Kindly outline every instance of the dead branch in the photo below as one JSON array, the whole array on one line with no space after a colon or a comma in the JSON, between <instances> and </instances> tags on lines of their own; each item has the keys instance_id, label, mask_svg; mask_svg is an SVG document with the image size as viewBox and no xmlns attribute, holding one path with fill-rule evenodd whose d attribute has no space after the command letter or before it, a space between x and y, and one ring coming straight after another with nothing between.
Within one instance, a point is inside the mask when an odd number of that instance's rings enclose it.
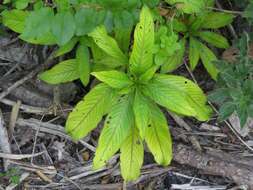
<instances>
[{"instance_id":1,"label":"dead branch","mask_svg":"<svg viewBox=\"0 0 253 190\"><path fill-rule=\"evenodd\" d=\"M248 188L253 190L253 170L251 166L251 168L247 165L242 164L238 162L232 161L228 159L224 160L205 153L199 153L191 148L187 146L180 144L174 144L174 161L175 161L181 164L185 164L202 170L209 174L221 176L230 178L231 179L236 183L239 185L246 185Z\"/></svg>"}]
</instances>

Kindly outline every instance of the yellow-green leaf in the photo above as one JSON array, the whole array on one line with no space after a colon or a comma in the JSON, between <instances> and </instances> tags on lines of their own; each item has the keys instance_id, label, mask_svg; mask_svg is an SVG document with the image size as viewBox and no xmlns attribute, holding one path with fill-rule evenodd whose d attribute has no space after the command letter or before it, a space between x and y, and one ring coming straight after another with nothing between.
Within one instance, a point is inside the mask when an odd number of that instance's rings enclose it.
<instances>
[{"instance_id":1,"label":"yellow-green leaf","mask_svg":"<svg viewBox=\"0 0 253 190\"><path fill-rule=\"evenodd\" d=\"M143 93L148 96L160 105L166 107L167 109L179 114L196 117L198 120L203 121L208 120L210 116L210 108L206 104L206 97L201 89L193 82L183 77L172 75L156 74L150 82L149 84L143 87Z\"/></svg>"},{"instance_id":2,"label":"yellow-green leaf","mask_svg":"<svg viewBox=\"0 0 253 190\"><path fill-rule=\"evenodd\" d=\"M218 69L216 67L213 62L217 60L217 58L213 52L205 45L203 43L199 42L198 45L199 49L200 57L204 66L213 79L216 80L217 78L218 73Z\"/></svg>"},{"instance_id":3,"label":"yellow-green leaf","mask_svg":"<svg viewBox=\"0 0 253 190\"><path fill-rule=\"evenodd\" d=\"M2 15L2 21L4 25L14 31L14 32L21 33L24 31L25 23L25 21L29 13L28 11L25 11L13 9L14 10L9 11L7 10L3 11L1 15Z\"/></svg>"},{"instance_id":4,"label":"yellow-green leaf","mask_svg":"<svg viewBox=\"0 0 253 190\"><path fill-rule=\"evenodd\" d=\"M125 181L130 181L135 180L139 177L141 168L143 163L144 154L144 150L143 146L142 141L138 133L138 131L133 125L130 130L130 134L123 143L120 149L121 154L120 155L120 161L121 173Z\"/></svg>"},{"instance_id":5,"label":"yellow-green leaf","mask_svg":"<svg viewBox=\"0 0 253 190\"><path fill-rule=\"evenodd\" d=\"M78 79L79 77L78 69L76 59L71 59L59 63L55 66L49 70L46 71L40 74L39 77L42 80L50 84L56 84L68 82Z\"/></svg>"},{"instance_id":6,"label":"yellow-green leaf","mask_svg":"<svg viewBox=\"0 0 253 190\"><path fill-rule=\"evenodd\" d=\"M201 28L210 29L215 29L223 27L232 23L233 21L234 15L226 13L216 12L209 12L205 17L205 19L201 26Z\"/></svg>"},{"instance_id":7,"label":"yellow-green leaf","mask_svg":"<svg viewBox=\"0 0 253 190\"><path fill-rule=\"evenodd\" d=\"M221 35L217 33L209 31L202 31L198 33L198 35L201 39L214 46L219 48L223 48L225 49L229 47L229 43L227 39Z\"/></svg>"},{"instance_id":8,"label":"yellow-green leaf","mask_svg":"<svg viewBox=\"0 0 253 190\"><path fill-rule=\"evenodd\" d=\"M90 75L91 67L90 69L89 55L89 51L87 46L85 45L80 44L76 52L76 59L78 67L79 75L80 75L80 79L84 85L87 85L89 83Z\"/></svg>"},{"instance_id":9,"label":"yellow-green leaf","mask_svg":"<svg viewBox=\"0 0 253 190\"><path fill-rule=\"evenodd\" d=\"M105 83L114 88L120 89L125 88L133 84L133 83L125 73L116 70L113 70L109 71L93 72L92 75L94 76L99 80Z\"/></svg>"},{"instance_id":10,"label":"yellow-green leaf","mask_svg":"<svg viewBox=\"0 0 253 190\"><path fill-rule=\"evenodd\" d=\"M139 131L141 138L144 138L146 129L148 125L150 114L149 102L148 98L143 95L141 91L137 90L136 90L134 102L133 107L135 118L136 125L139 130Z\"/></svg>"},{"instance_id":11,"label":"yellow-green leaf","mask_svg":"<svg viewBox=\"0 0 253 190\"><path fill-rule=\"evenodd\" d=\"M140 21L137 25L135 29L134 36L134 40L133 51L130 58L130 70L137 75L141 74L151 67L153 63L153 56L154 36L154 27L153 18L151 13L148 7L144 6L141 12L140 17Z\"/></svg>"},{"instance_id":12,"label":"yellow-green leaf","mask_svg":"<svg viewBox=\"0 0 253 190\"><path fill-rule=\"evenodd\" d=\"M150 108L151 113L150 118L150 123L146 131L145 138L145 140L151 152L154 156L155 160L157 163L165 166L169 165L172 159L172 141L171 137L167 123L167 121L164 115L158 106L157 106L153 104Z\"/></svg>"},{"instance_id":13,"label":"yellow-green leaf","mask_svg":"<svg viewBox=\"0 0 253 190\"><path fill-rule=\"evenodd\" d=\"M66 44L60 47L59 48L55 53L54 57L58 57L67 53L68 53L74 48L78 41L78 38L75 37L73 38Z\"/></svg>"},{"instance_id":14,"label":"yellow-green leaf","mask_svg":"<svg viewBox=\"0 0 253 190\"><path fill-rule=\"evenodd\" d=\"M104 127L100 135L98 144L93 162L93 167L94 169L98 169L104 166L109 159L119 150L122 144L129 135L131 130L131 128L134 124L134 117L132 107L132 95L127 95L125 96L120 98L117 103L113 105L111 111L108 115L105 122Z\"/></svg>"},{"instance_id":15,"label":"yellow-green leaf","mask_svg":"<svg viewBox=\"0 0 253 190\"><path fill-rule=\"evenodd\" d=\"M104 115L108 113L115 101L117 96L116 95L114 91L108 86L104 84L99 84L94 88L84 97L83 101L80 101L69 115L66 124L66 132L70 134L73 138L77 140L82 138L86 136L89 132L95 128L100 121Z\"/></svg>"},{"instance_id":16,"label":"yellow-green leaf","mask_svg":"<svg viewBox=\"0 0 253 190\"><path fill-rule=\"evenodd\" d=\"M93 38L95 43L105 52L110 56L114 58L118 61L120 65L124 65L128 64L128 59L126 55L122 52L117 43L112 37L108 35L106 30L104 26L99 26L101 27L98 27L92 32L88 35L91 36Z\"/></svg>"},{"instance_id":17,"label":"yellow-green leaf","mask_svg":"<svg viewBox=\"0 0 253 190\"><path fill-rule=\"evenodd\" d=\"M189 61L191 69L192 70L194 70L198 63L200 58L198 46L196 43L196 39L192 37L191 36L189 43Z\"/></svg>"}]
</instances>

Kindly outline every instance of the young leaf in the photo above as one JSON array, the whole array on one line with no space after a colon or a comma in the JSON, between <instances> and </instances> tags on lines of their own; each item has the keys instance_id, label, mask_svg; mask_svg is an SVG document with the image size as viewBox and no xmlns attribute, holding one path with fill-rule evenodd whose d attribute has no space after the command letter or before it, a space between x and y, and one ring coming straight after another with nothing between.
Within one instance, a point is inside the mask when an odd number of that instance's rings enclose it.
<instances>
[{"instance_id":1,"label":"young leaf","mask_svg":"<svg viewBox=\"0 0 253 190\"><path fill-rule=\"evenodd\" d=\"M117 43L114 39L107 34L106 30L102 25L101 27L97 27L94 31L89 34L94 40L95 43L105 52L110 56L114 58L118 61L120 65L124 65L128 64L128 59L124 53L122 52Z\"/></svg>"},{"instance_id":2,"label":"young leaf","mask_svg":"<svg viewBox=\"0 0 253 190\"><path fill-rule=\"evenodd\" d=\"M208 31L202 31L198 33L198 36L203 40L209 43L210 44L214 45L214 46L219 48L223 48L225 49L229 47L229 44L227 39L221 35L214 32Z\"/></svg>"},{"instance_id":3,"label":"young leaf","mask_svg":"<svg viewBox=\"0 0 253 190\"><path fill-rule=\"evenodd\" d=\"M145 133L147 126L148 128L148 124L150 117L150 113L149 100L143 95L141 91L137 90L136 90L133 107L135 118L136 125L139 130L140 135L142 139L145 137Z\"/></svg>"},{"instance_id":4,"label":"young leaf","mask_svg":"<svg viewBox=\"0 0 253 190\"><path fill-rule=\"evenodd\" d=\"M79 78L78 68L77 67L76 59L72 59L68 60L61 62L49 70L44 72L41 74L39 76L40 79L50 84L56 84L68 82L75 80Z\"/></svg>"},{"instance_id":5,"label":"young leaf","mask_svg":"<svg viewBox=\"0 0 253 190\"><path fill-rule=\"evenodd\" d=\"M180 40L180 43L181 47L175 54L171 56L167 59L166 63L161 66L161 73L166 73L171 72L178 68L182 63L183 57L184 59L185 49L185 39L181 39L183 40Z\"/></svg>"},{"instance_id":6,"label":"young leaf","mask_svg":"<svg viewBox=\"0 0 253 190\"><path fill-rule=\"evenodd\" d=\"M123 88L128 87L133 84L133 83L125 73L116 70L113 70L109 71L93 72L92 75L94 76L99 80L105 83L114 88L122 89Z\"/></svg>"},{"instance_id":7,"label":"young leaf","mask_svg":"<svg viewBox=\"0 0 253 190\"><path fill-rule=\"evenodd\" d=\"M105 125L100 135L98 145L93 163L93 167L94 169L98 169L104 166L109 159L119 150L122 144L129 135L131 131L131 128L134 124L134 117L132 107L132 95L130 94L119 99L118 103L114 104L110 112L107 117L104 125Z\"/></svg>"},{"instance_id":8,"label":"young leaf","mask_svg":"<svg viewBox=\"0 0 253 190\"><path fill-rule=\"evenodd\" d=\"M189 80L183 77L171 75L156 74L153 78L148 85L144 86L142 90L144 94L152 99L157 103L176 113L188 116L192 116L197 118L198 120L203 121L208 120L210 115L210 108L206 104L206 97L200 88L196 84Z\"/></svg>"},{"instance_id":9,"label":"young leaf","mask_svg":"<svg viewBox=\"0 0 253 190\"><path fill-rule=\"evenodd\" d=\"M126 139L122 145L120 149L121 154L120 155L120 161L121 173L124 179L124 180L129 181L134 180L138 178L140 174L140 170L142 166L143 162L144 154L144 150L141 138L140 138L137 130L133 125L130 130L130 134Z\"/></svg>"},{"instance_id":10,"label":"young leaf","mask_svg":"<svg viewBox=\"0 0 253 190\"><path fill-rule=\"evenodd\" d=\"M1 13L2 17L2 23L7 27L14 31L14 32L21 33L24 31L25 25L25 20L27 17L29 13L27 11L17 10L16 11L15 9L10 11L6 10Z\"/></svg>"},{"instance_id":11,"label":"young leaf","mask_svg":"<svg viewBox=\"0 0 253 190\"><path fill-rule=\"evenodd\" d=\"M76 26L74 20L74 18L71 12L69 11L67 12L65 12L57 13L54 17L52 24L52 32L56 39L58 44L61 46L64 45L71 40L71 39L74 35Z\"/></svg>"},{"instance_id":12,"label":"young leaf","mask_svg":"<svg viewBox=\"0 0 253 190\"><path fill-rule=\"evenodd\" d=\"M78 41L78 38L75 37L73 38L66 44L60 47L55 53L54 57L58 57L67 53L68 53L74 48Z\"/></svg>"},{"instance_id":13,"label":"young leaf","mask_svg":"<svg viewBox=\"0 0 253 190\"><path fill-rule=\"evenodd\" d=\"M144 72L152 66L153 62L153 56L154 36L154 25L152 15L149 9L145 6L142 10L140 16L140 22L137 24L134 35L134 40L133 51L130 58L130 71L138 75L142 74Z\"/></svg>"},{"instance_id":14,"label":"young leaf","mask_svg":"<svg viewBox=\"0 0 253 190\"><path fill-rule=\"evenodd\" d=\"M90 69L89 55L89 51L87 46L82 44L80 44L76 52L76 59L78 67L79 75L80 75L80 79L85 86L89 83L90 75L91 67Z\"/></svg>"},{"instance_id":15,"label":"young leaf","mask_svg":"<svg viewBox=\"0 0 253 190\"><path fill-rule=\"evenodd\" d=\"M87 135L90 131L94 129L100 121L104 115L108 113L114 103L117 96L116 95L114 91L108 86L104 84L99 84L88 93L84 98L84 100L79 102L71 113L70 113L66 123L66 129L65 127L66 132L70 134L73 138L77 140L82 138Z\"/></svg>"},{"instance_id":16,"label":"young leaf","mask_svg":"<svg viewBox=\"0 0 253 190\"><path fill-rule=\"evenodd\" d=\"M151 78L152 80L152 78L158 69L159 67L155 65L150 68L139 77L139 81L143 83L147 83Z\"/></svg>"},{"instance_id":17,"label":"young leaf","mask_svg":"<svg viewBox=\"0 0 253 190\"><path fill-rule=\"evenodd\" d=\"M198 46L198 44L196 44L196 42L195 38L191 37L189 43L189 61L191 69L192 70L194 70L198 63L200 58Z\"/></svg>"},{"instance_id":18,"label":"young leaf","mask_svg":"<svg viewBox=\"0 0 253 190\"><path fill-rule=\"evenodd\" d=\"M204 66L213 79L215 80L217 79L218 71L216 67L216 66L212 63L217 60L216 56L215 55L207 46L200 42L198 42L198 46L200 57Z\"/></svg>"},{"instance_id":19,"label":"young leaf","mask_svg":"<svg viewBox=\"0 0 253 190\"><path fill-rule=\"evenodd\" d=\"M201 26L201 28L210 29L215 29L220 28L232 23L233 21L234 15L226 13L216 12L211 12L207 14L204 21Z\"/></svg>"},{"instance_id":20,"label":"young leaf","mask_svg":"<svg viewBox=\"0 0 253 190\"><path fill-rule=\"evenodd\" d=\"M146 131L145 136L145 140L148 146L148 147L154 156L155 160L157 163L165 166L169 164L171 164L170 163L172 159L172 142L168 127L166 118L165 117L159 107L154 104L149 108L151 112L150 119L150 123Z\"/></svg>"}]
</instances>

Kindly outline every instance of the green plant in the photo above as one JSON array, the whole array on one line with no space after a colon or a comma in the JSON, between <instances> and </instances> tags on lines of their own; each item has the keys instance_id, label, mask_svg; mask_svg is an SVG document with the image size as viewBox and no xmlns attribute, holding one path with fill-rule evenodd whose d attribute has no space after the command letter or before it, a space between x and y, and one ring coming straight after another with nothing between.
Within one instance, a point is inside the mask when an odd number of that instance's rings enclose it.
<instances>
[{"instance_id":1,"label":"green plant","mask_svg":"<svg viewBox=\"0 0 253 190\"><path fill-rule=\"evenodd\" d=\"M210 11L205 11L196 15L192 14L190 15L184 15L180 17L172 18L169 24L173 29L173 31L178 32L183 37L181 41L182 45L185 45L186 47L180 50L170 57L170 61L169 61L162 65L161 72L166 73L171 71L178 67L182 63L182 59L187 46L189 51L188 57L189 57L190 68L193 70L195 69L200 59L206 69L213 79L217 79L218 70L212 62L217 60L216 56L211 49L208 48L202 41L206 42L211 45L220 48L228 48L229 44L226 38L219 34L215 32L208 30L210 29L214 30L225 26L229 24L233 21L233 15L230 14Z\"/></svg>"},{"instance_id":2,"label":"green plant","mask_svg":"<svg viewBox=\"0 0 253 190\"><path fill-rule=\"evenodd\" d=\"M2 12L3 24L15 32L19 34L19 38L30 43L42 45L59 45L59 50L55 53L55 57L63 56L76 48L76 57L69 60L59 63L59 68L63 69L62 72L66 73L63 68L73 70L75 66L80 70L66 76L65 80L58 80L57 78L46 81L51 84L57 84L60 82L65 82L74 80L80 78L83 84L86 85L89 83L90 73L93 67L99 67L99 62L96 62L96 66L93 66L90 61L90 53L88 49L90 45L88 36L87 35L99 25L104 25L109 32L114 33L120 47L126 52L128 51L129 43L132 30L138 19L139 9L143 4L147 4L151 7L154 7L160 0L153 0L149 1L145 0L125 0L121 1L115 0L55 0L51 3L48 2L27 0L4 0L5 5L11 4L14 8ZM77 64L71 64L75 62ZM55 71L50 71L50 73Z\"/></svg>"},{"instance_id":3,"label":"green plant","mask_svg":"<svg viewBox=\"0 0 253 190\"><path fill-rule=\"evenodd\" d=\"M18 184L20 183L20 171L14 168L12 168L3 173L0 173L0 179L3 178L8 178L8 179L11 183Z\"/></svg>"},{"instance_id":4,"label":"green plant","mask_svg":"<svg viewBox=\"0 0 253 190\"><path fill-rule=\"evenodd\" d=\"M239 53L235 62L231 63L224 61L218 61L216 64L220 71L218 78L216 90L213 91L209 96L210 101L214 102L220 105L219 114L219 119L222 121L226 119L234 113L236 113L240 119L241 128L243 127L247 121L248 117L253 117L253 58L248 55L249 51L249 39L248 35L244 35L237 44L238 51Z\"/></svg>"},{"instance_id":5,"label":"green plant","mask_svg":"<svg viewBox=\"0 0 253 190\"><path fill-rule=\"evenodd\" d=\"M135 28L133 49L129 59L120 49L115 40L107 34L103 26L97 28L89 34L92 38L97 46L103 50L108 56L116 58L121 66L119 70L113 70L94 72L91 74L102 82L95 87L84 97L83 101L79 102L69 116L66 125L66 130L74 139L78 139L82 138L95 128L105 115L104 127L99 138L98 145L93 163L94 169L98 169L104 166L109 159L120 149L120 159L121 171L124 179L128 181L136 179L139 175L143 160L144 151L143 142L145 141L150 150L153 154L156 162L162 165L168 165L172 158L172 144L166 118L159 106L181 115L192 116L202 121L209 119L210 109L206 104L206 98L201 89L193 82L183 77L172 75L156 74L158 66L154 64L153 57L153 49L155 41L153 18L148 8L144 7L141 12L140 21Z\"/></svg>"}]
</instances>

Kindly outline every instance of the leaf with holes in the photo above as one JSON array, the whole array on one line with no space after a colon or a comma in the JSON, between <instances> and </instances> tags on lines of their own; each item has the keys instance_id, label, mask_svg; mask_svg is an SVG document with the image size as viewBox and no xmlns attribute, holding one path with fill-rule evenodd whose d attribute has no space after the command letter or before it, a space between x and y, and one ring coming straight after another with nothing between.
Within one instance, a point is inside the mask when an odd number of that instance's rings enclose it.
<instances>
[{"instance_id":1,"label":"leaf with holes","mask_svg":"<svg viewBox=\"0 0 253 190\"><path fill-rule=\"evenodd\" d=\"M153 56L154 36L154 25L152 15L150 11L147 7L144 7L141 12L140 17L140 21L137 25L134 34L134 41L133 50L130 59L130 70L137 75L141 74L151 67L153 63Z\"/></svg>"},{"instance_id":2,"label":"leaf with holes","mask_svg":"<svg viewBox=\"0 0 253 190\"><path fill-rule=\"evenodd\" d=\"M116 95L114 91L108 86L104 84L99 84L94 88L85 96L84 100L78 103L74 109L69 115L66 124L66 129L65 127L66 132L70 134L74 139L78 140L87 135L90 131L94 129L100 121L104 115L108 113L115 101L117 96Z\"/></svg>"},{"instance_id":3,"label":"leaf with holes","mask_svg":"<svg viewBox=\"0 0 253 190\"><path fill-rule=\"evenodd\" d=\"M165 107L169 110L179 114L196 117L199 121L204 121L208 119L210 115L210 108L206 105L207 99L203 92L196 84L189 80L183 77L172 75L156 74L153 78L148 85L144 86L142 90L144 94L154 100L158 104Z\"/></svg>"},{"instance_id":4,"label":"leaf with holes","mask_svg":"<svg viewBox=\"0 0 253 190\"><path fill-rule=\"evenodd\" d=\"M171 136L168 129L167 121L165 117L159 107L153 104L149 108L151 112L150 118L150 122L146 131L145 136L145 140L147 144L157 163L165 166L169 164L171 164L170 163L172 159L172 143Z\"/></svg>"},{"instance_id":5,"label":"leaf with holes","mask_svg":"<svg viewBox=\"0 0 253 190\"><path fill-rule=\"evenodd\" d=\"M131 127L134 125L134 116L132 108L132 102L133 96L130 94L120 98L116 104L111 108L111 112L108 115L105 121L104 127L100 135L98 145L93 163L93 167L94 169L98 169L104 166L109 159L119 150L122 144L128 136L129 136Z\"/></svg>"},{"instance_id":6,"label":"leaf with holes","mask_svg":"<svg viewBox=\"0 0 253 190\"><path fill-rule=\"evenodd\" d=\"M139 177L140 173L140 170L142 166L144 157L144 149L142 141L135 126L132 126L130 130L130 134L126 139L122 145L120 149L120 163L121 173L124 179L124 180L129 181L135 180Z\"/></svg>"}]
</instances>

